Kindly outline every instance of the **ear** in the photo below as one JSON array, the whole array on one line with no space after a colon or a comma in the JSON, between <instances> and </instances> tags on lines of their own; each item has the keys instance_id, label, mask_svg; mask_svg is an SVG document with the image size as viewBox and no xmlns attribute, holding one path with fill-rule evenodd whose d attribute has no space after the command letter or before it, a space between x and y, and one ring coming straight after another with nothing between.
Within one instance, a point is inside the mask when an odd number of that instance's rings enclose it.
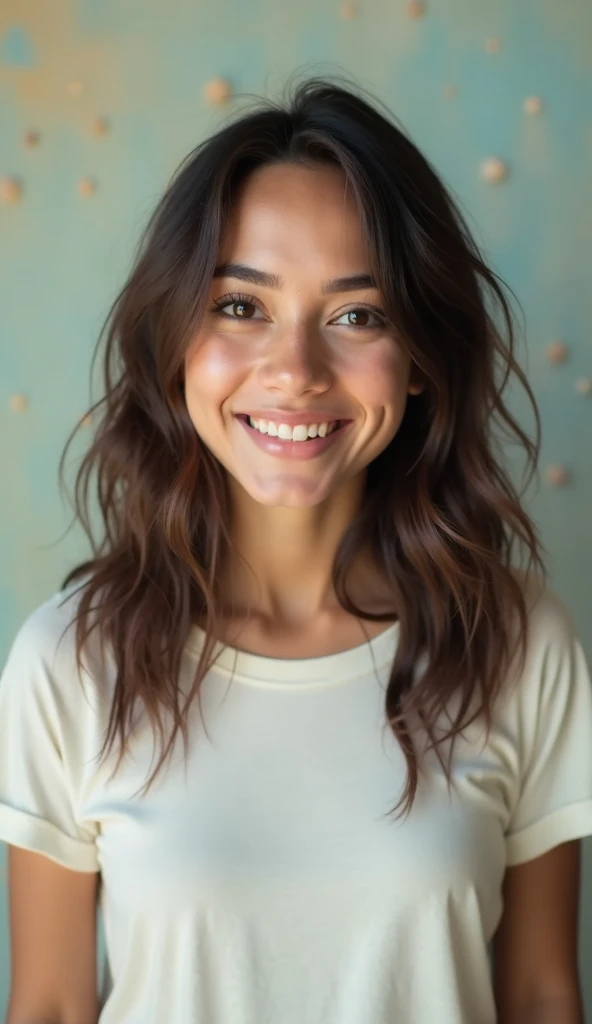
<instances>
[{"instance_id":1,"label":"ear","mask_svg":"<svg viewBox=\"0 0 592 1024\"><path fill-rule=\"evenodd\" d=\"M415 363L413 363L411 368L408 385L408 394L413 395L419 395L425 390L426 382L419 369Z\"/></svg>"}]
</instances>

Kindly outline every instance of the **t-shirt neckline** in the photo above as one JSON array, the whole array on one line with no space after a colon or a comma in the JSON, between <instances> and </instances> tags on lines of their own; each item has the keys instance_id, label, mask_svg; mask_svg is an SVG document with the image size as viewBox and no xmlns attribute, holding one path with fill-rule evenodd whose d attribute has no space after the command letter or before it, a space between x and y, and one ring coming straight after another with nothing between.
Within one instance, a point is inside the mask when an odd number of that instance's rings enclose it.
<instances>
[{"instance_id":1,"label":"t-shirt neckline","mask_svg":"<svg viewBox=\"0 0 592 1024\"><path fill-rule=\"evenodd\" d=\"M394 656L399 633L399 619L373 638L349 649L326 655L307 658L278 658L250 653L218 641L214 647L212 656L216 655L215 669L246 681L281 684L334 683L368 674L392 661ZM188 646L193 653L199 653L205 641L205 631L199 626L193 625Z\"/></svg>"}]
</instances>

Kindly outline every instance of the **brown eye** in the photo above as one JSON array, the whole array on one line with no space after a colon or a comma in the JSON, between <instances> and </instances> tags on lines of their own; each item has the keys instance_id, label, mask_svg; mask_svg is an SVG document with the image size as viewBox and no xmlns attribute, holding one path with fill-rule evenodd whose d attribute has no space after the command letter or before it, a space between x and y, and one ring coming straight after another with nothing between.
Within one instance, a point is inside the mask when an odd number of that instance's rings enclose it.
<instances>
[{"instance_id":1,"label":"brown eye","mask_svg":"<svg viewBox=\"0 0 592 1024\"><path fill-rule=\"evenodd\" d=\"M332 322L339 326L347 326L360 329L373 329L386 326L386 318L378 312L364 307L358 307L345 312L338 319ZM340 324L339 321L343 321L347 317L346 321Z\"/></svg>"},{"instance_id":2,"label":"brown eye","mask_svg":"<svg viewBox=\"0 0 592 1024\"><path fill-rule=\"evenodd\" d=\"M250 319L248 312L249 309L252 310L255 308L252 303L236 302L231 304L234 313L235 311L237 315L240 318Z\"/></svg>"},{"instance_id":3,"label":"brown eye","mask_svg":"<svg viewBox=\"0 0 592 1024\"><path fill-rule=\"evenodd\" d=\"M351 318L350 323L354 326L367 326L367 321L363 318L368 318L370 314L367 310L359 309L361 310L351 310L347 315Z\"/></svg>"},{"instance_id":4,"label":"brown eye","mask_svg":"<svg viewBox=\"0 0 592 1024\"><path fill-rule=\"evenodd\" d=\"M257 304L249 297L238 293L232 293L215 300L214 305L211 311L229 319L258 320L265 317L257 317L253 315L258 308ZM228 308L231 312L225 312Z\"/></svg>"}]
</instances>

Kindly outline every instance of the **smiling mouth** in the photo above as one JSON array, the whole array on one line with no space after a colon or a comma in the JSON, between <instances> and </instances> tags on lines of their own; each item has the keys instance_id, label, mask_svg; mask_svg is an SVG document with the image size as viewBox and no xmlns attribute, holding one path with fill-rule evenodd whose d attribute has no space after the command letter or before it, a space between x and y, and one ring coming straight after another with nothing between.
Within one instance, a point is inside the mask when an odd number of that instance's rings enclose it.
<instances>
[{"instance_id":1,"label":"smiling mouth","mask_svg":"<svg viewBox=\"0 0 592 1024\"><path fill-rule=\"evenodd\" d=\"M289 444L295 443L300 444L319 439L318 435L312 436L308 436L304 439L300 440L295 440L292 438L283 438L276 435L263 432L249 422L250 418L247 414L238 414L236 418L242 421L251 430L263 437L271 439L280 443ZM350 421L347 420L335 420L331 425L324 436L328 437L335 433Z\"/></svg>"}]
</instances>

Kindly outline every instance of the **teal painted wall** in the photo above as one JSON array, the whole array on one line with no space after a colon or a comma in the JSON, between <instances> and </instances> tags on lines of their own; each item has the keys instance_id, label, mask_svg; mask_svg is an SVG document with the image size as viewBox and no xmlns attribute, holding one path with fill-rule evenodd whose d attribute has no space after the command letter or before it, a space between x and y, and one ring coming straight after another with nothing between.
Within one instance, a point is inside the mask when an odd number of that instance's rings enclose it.
<instances>
[{"instance_id":1,"label":"teal painted wall","mask_svg":"<svg viewBox=\"0 0 592 1024\"><path fill-rule=\"evenodd\" d=\"M88 407L90 358L102 319L127 271L138 234L179 160L242 101L234 95L223 107L209 102L205 87L212 78L227 79L235 93L275 94L288 73L346 72L387 103L441 173L462 206L488 258L517 294L527 318L523 358L544 419L541 478L527 502L551 554L551 582L571 608L589 655L592 564L592 394L592 290L589 282L592 230L590 163L592 152L592 6L588 0L426 0L424 17L411 18L405 0L359 2L353 11L326 0L215 0L58 0L42 5L33 0L3 0L0 15L0 352L0 663L21 620L56 588L68 567L87 550L76 528L60 540L71 519L57 489L57 461L68 431ZM581 957L588 1014L592 1021L592 847L586 840L581 925ZM5 884L0 878L0 1012L8 989L8 944ZM494 186L480 176L481 162L493 156L507 163L508 179ZM550 362L547 347L560 339L567 346L565 362ZM546 475L557 464L569 473L567 483L558 487ZM526 114L523 101L534 94L544 103L539 115ZM96 184L93 195L80 194L79 182L90 177ZM517 394L515 409L530 430L531 423ZM106 118L107 132L96 134L93 118ZM37 146L28 144L27 132L39 133Z\"/></svg>"}]
</instances>

